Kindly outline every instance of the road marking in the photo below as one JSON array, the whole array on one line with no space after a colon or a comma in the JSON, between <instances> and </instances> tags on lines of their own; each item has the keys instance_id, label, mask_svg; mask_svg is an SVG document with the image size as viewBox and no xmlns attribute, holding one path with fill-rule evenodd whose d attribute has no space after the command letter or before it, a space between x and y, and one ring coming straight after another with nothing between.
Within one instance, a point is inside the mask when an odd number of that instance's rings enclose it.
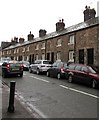
<instances>
[{"instance_id":1,"label":"road marking","mask_svg":"<svg viewBox=\"0 0 99 120\"><path fill-rule=\"evenodd\" d=\"M73 91L83 94L88 96L92 96L91 97L99 99L99 97L95 95L85 92L75 89L62 85L59 85L60 87Z\"/></svg>"},{"instance_id":2,"label":"road marking","mask_svg":"<svg viewBox=\"0 0 99 120\"><path fill-rule=\"evenodd\" d=\"M29 76L31 77L41 81L49 83L50 82L44 79L38 78L39 77Z\"/></svg>"}]
</instances>

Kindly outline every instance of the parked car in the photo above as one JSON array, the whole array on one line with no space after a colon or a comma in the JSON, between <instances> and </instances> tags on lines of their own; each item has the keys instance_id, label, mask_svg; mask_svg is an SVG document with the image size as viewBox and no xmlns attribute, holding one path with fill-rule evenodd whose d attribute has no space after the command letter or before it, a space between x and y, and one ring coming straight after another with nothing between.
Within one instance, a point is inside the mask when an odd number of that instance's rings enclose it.
<instances>
[{"instance_id":1,"label":"parked car","mask_svg":"<svg viewBox=\"0 0 99 120\"><path fill-rule=\"evenodd\" d=\"M65 71L64 71L67 67L67 63L59 61L54 63L53 63L52 67L47 70L47 76L50 77L57 77L59 79L63 77L65 77Z\"/></svg>"},{"instance_id":2,"label":"parked car","mask_svg":"<svg viewBox=\"0 0 99 120\"><path fill-rule=\"evenodd\" d=\"M3 63L1 69L3 79L4 78L8 77L8 75L20 75L21 78L23 75L23 65L19 63L21 62L15 61L8 61L10 62L5 62Z\"/></svg>"},{"instance_id":3,"label":"parked car","mask_svg":"<svg viewBox=\"0 0 99 120\"><path fill-rule=\"evenodd\" d=\"M31 72L39 74L43 72L47 72L48 69L52 66L52 62L49 60L37 60L34 62L35 63L30 65L29 71L31 74Z\"/></svg>"},{"instance_id":4,"label":"parked car","mask_svg":"<svg viewBox=\"0 0 99 120\"><path fill-rule=\"evenodd\" d=\"M99 66L96 66L92 65L94 66L79 64L70 64L68 68L68 69L65 70L68 81L69 82L71 83L75 81L78 82L76 81L83 83L85 83L91 85L92 88L97 88L99 85Z\"/></svg>"},{"instance_id":5,"label":"parked car","mask_svg":"<svg viewBox=\"0 0 99 120\"><path fill-rule=\"evenodd\" d=\"M1 60L2 61L4 62L11 61L11 58L9 57L2 57Z\"/></svg>"},{"instance_id":6,"label":"parked car","mask_svg":"<svg viewBox=\"0 0 99 120\"><path fill-rule=\"evenodd\" d=\"M23 68L24 72L26 69L28 72L30 65L31 64L27 61L20 61L21 64L23 64Z\"/></svg>"}]
</instances>

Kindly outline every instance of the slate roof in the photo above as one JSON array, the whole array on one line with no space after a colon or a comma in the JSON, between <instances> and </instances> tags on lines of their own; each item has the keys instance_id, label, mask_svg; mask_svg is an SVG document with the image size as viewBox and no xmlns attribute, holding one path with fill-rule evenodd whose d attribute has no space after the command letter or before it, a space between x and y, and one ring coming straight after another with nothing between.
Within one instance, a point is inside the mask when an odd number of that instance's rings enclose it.
<instances>
[{"instance_id":1,"label":"slate roof","mask_svg":"<svg viewBox=\"0 0 99 120\"><path fill-rule=\"evenodd\" d=\"M99 16L95 18L93 18L85 22L80 23L69 27L64 29L64 30L56 32L56 31L45 35L44 37L38 37L33 39L35 40L30 41L26 41L23 43L18 43L14 45L11 45L10 47L3 49L5 50L15 48L21 46L27 45L38 41L41 41L49 39L60 36L66 34L77 31L87 28L92 26L99 25Z\"/></svg>"}]
</instances>

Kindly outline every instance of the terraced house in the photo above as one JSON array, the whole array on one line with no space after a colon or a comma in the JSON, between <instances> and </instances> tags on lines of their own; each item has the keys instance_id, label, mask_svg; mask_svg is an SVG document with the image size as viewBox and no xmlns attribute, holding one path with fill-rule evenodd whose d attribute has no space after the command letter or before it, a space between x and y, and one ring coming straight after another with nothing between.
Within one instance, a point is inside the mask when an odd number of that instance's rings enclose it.
<instances>
[{"instance_id":1,"label":"terraced house","mask_svg":"<svg viewBox=\"0 0 99 120\"><path fill-rule=\"evenodd\" d=\"M57 60L65 61L66 62L69 60L71 60L77 63L90 64L94 64L99 65L99 17L95 17L96 12L94 11L96 10L92 9L91 8L86 6L84 12L84 22L77 24L67 28L65 28L65 24L63 19L56 23L56 31L49 34L47 34L46 30L40 29L39 32L39 37L35 38L34 39L34 35L30 33L28 36L28 40L26 41L22 38L19 39L19 42L4 49L2 49L2 56L6 57L10 57L15 60L26 60L31 62L31 63L38 59L47 59L53 61L51 62L55 62Z\"/></svg>"}]
</instances>

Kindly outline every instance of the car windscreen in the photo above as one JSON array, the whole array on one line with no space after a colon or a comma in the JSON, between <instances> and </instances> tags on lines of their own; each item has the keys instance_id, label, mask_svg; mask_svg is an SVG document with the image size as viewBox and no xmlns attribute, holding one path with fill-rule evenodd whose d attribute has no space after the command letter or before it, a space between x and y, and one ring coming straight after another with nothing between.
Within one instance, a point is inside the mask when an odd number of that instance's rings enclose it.
<instances>
[{"instance_id":1,"label":"car windscreen","mask_svg":"<svg viewBox=\"0 0 99 120\"><path fill-rule=\"evenodd\" d=\"M10 67L20 67L20 63L10 63Z\"/></svg>"},{"instance_id":2,"label":"car windscreen","mask_svg":"<svg viewBox=\"0 0 99 120\"><path fill-rule=\"evenodd\" d=\"M98 73L99 75L99 66L91 66L93 67L89 67L90 71L93 73Z\"/></svg>"},{"instance_id":3,"label":"car windscreen","mask_svg":"<svg viewBox=\"0 0 99 120\"><path fill-rule=\"evenodd\" d=\"M26 61L25 63L25 61L21 63L28 65L30 63Z\"/></svg>"},{"instance_id":4,"label":"car windscreen","mask_svg":"<svg viewBox=\"0 0 99 120\"><path fill-rule=\"evenodd\" d=\"M50 61L43 61L43 64L52 64L52 62Z\"/></svg>"}]
</instances>

